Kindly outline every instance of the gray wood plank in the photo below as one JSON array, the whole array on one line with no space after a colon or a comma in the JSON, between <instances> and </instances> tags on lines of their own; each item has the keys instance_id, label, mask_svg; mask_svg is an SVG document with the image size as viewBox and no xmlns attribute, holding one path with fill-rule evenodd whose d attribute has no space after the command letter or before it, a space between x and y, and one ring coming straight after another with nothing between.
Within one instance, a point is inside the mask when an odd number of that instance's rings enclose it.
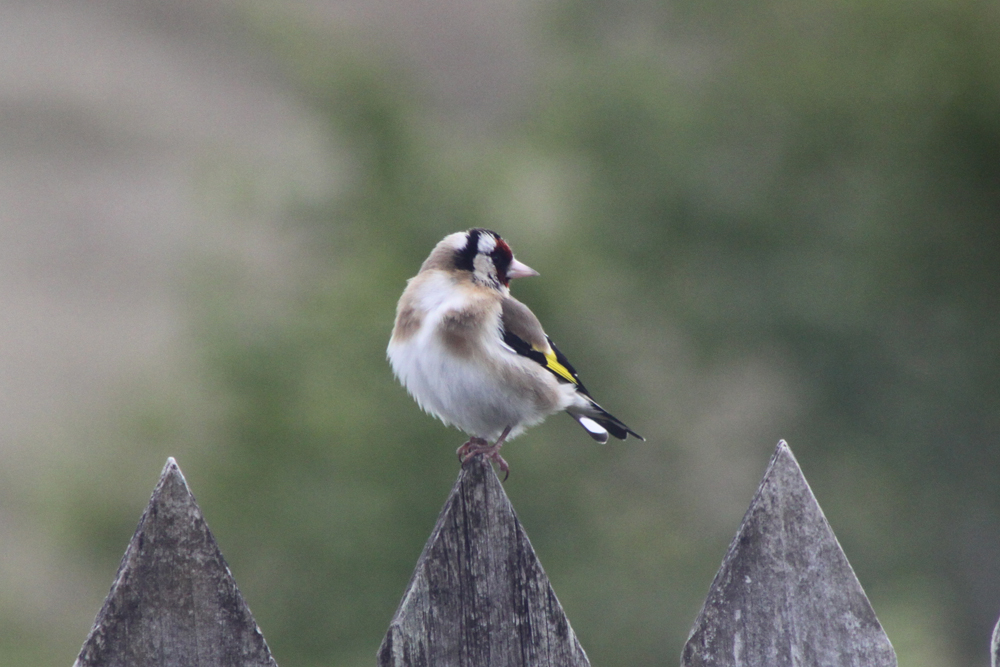
<instances>
[{"instance_id":1,"label":"gray wood plank","mask_svg":"<svg viewBox=\"0 0 1000 667\"><path fill-rule=\"evenodd\" d=\"M276 667L263 636L251 614L176 462L170 457L124 555L115 580L73 667L168 667Z\"/></svg>"},{"instance_id":2,"label":"gray wood plank","mask_svg":"<svg viewBox=\"0 0 1000 667\"><path fill-rule=\"evenodd\" d=\"M438 519L378 653L379 667L589 667L589 662L493 469L480 455L466 461Z\"/></svg>"},{"instance_id":3,"label":"gray wood plank","mask_svg":"<svg viewBox=\"0 0 1000 667\"><path fill-rule=\"evenodd\" d=\"M787 444L783 440L777 447L756 494L714 580L682 654L681 667L722 666L896 667L895 653L847 559Z\"/></svg>"}]
</instances>

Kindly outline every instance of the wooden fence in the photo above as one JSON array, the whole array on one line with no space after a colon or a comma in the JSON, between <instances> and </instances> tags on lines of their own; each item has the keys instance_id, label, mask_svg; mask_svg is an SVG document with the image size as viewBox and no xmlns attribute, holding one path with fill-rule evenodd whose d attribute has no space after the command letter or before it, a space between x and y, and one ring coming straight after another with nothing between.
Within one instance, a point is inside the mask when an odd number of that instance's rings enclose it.
<instances>
[{"instance_id":1,"label":"wooden fence","mask_svg":"<svg viewBox=\"0 0 1000 667\"><path fill-rule=\"evenodd\" d=\"M877 667L897 665L894 651L787 443L780 442L713 582L681 655L681 666L810 666ZM478 456L465 463L437 521L376 656L378 667L586 667L590 664L492 467ZM170 458L124 556L110 592L73 667L189 666L194 667L272 666L276 664L175 461ZM1000 667L1000 622L991 646L993 667Z\"/></svg>"}]
</instances>

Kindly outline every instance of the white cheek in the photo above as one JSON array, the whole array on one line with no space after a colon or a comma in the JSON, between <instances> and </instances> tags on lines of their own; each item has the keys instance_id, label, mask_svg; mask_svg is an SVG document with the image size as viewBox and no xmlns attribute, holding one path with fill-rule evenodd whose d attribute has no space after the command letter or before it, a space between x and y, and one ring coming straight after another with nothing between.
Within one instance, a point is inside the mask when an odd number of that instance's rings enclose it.
<instances>
[{"instance_id":1,"label":"white cheek","mask_svg":"<svg viewBox=\"0 0 1000 667\"><path fill-rule=\"evenodd\" d=\"M482 276L491 278L496 276L496 273L494 265L491 259L486 255L482 255L480 254L475 257L473 265L476 274Z\"/></svg>"}]
</instances>

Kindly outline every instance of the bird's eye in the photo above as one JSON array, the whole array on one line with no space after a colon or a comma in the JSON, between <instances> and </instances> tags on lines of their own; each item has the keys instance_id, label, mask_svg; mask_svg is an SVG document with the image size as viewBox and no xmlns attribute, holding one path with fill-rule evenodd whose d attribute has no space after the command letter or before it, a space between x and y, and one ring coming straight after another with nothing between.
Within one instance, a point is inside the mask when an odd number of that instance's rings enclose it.
<instances>
[{"instance_id":1,"label":"bird's eye","mask_svg":"<svg viewBox=\"0 0 1000 667\"><path fill-rule=\"evenodd\" d=\"M490 255L496 269L498 276L505 285L509 282L507 275L508 268L513 260L513 254L506 242L498 237L496 246Z\"/></svg>"}]
</instances>

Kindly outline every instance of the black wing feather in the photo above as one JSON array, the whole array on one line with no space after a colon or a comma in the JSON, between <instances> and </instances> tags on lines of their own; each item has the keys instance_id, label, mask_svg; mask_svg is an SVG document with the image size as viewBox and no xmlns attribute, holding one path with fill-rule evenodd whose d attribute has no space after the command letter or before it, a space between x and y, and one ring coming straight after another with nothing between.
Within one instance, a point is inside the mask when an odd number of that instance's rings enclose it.
<instances>
[{"instance_id":1,"label":"black wing feather","mask_svg":"<svg viewBox=\"0 0 1000 667\"><path fill-rule=\"evenodd\" d=\"M629 434L641 440L646 440L597 404L580 380L578 373L565 356L553 342L550 337L546 335L547 340L556 357L556 361L570 373L574 380L574 384L578 392L586 396L590 401L593 411L585 415L604 428L613 436L621 440L625 440ZM563 375L549 366L545 354L533 348L528 342L504 328L502 332L503 342L518 354L534 361L551 372L560 382L570 383ZM606 441L607 435L603 440L591 432L592 437L601 442Z\"/></svg>"},{"instance_id":2,"label":"black wing feather","mask_svg":"<svg viewBox=\"0 0 1000 667\"><path fill-rule=\"evenodd\" d=\"M532 347L528 342L504 328L502 332L503 341L518 354L533 360L557 377L561 382L570 383L564 376L549 366L545 354ZM578 373L565 356L554 344L550 337L546 335L546 338L558 361L570 374L573 378L573 383L580 393L592 398L580 380Z\"/></svg>"}]
</instances>

